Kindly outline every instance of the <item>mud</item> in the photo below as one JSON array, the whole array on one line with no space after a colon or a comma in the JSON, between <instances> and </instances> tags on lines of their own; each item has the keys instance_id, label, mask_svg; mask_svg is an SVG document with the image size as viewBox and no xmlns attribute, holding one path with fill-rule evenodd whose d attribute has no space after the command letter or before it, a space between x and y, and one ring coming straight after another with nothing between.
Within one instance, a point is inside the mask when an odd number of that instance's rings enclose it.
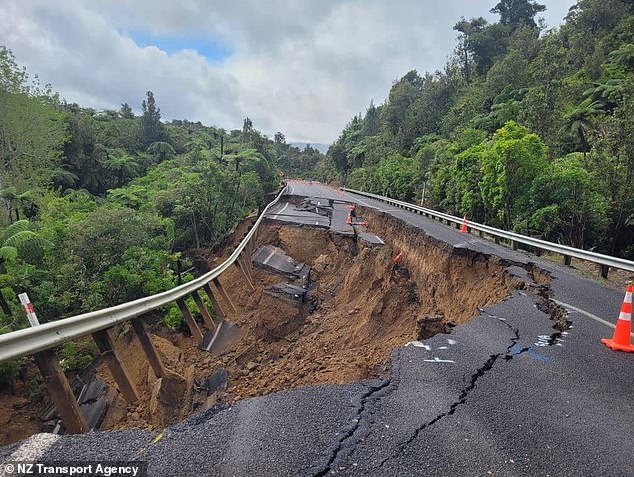
<instances>
[{"instance_id":1,"label":"mud","mask_svg":"<svg viewBox=\"0 0 634 477\"><path fill-rule=\"evenodd\" d=\"M141 397L137 403L129 404L118 395L109 410L100 429L135 427L161 429L186 417L196 410L209 408L220 402L229 402L307 385L347 382L389 374L388 359L393 349L410 341L428 338L437 333L449 333L453 327L479 314L478 308L493 305L508 296L513 289L527 286L524 282L506 272L508 263L463 249L455 249L388 215L368 210L362 212L368 219L367 231L378 234L385 242L386 246L371 246L354 236L340 236L323 229L264 223L258 234L258 245L270 244L278 247L295 260L311 266L309 292L303 304L267 294L264 289L287 279L268 270L253 267L254 290L250 289L236 267L220 277L238 311L234 313L224 306L230 320L239 324L242 330L242 340L232 349L219 356L198 349L198 343L185 334L172 332L157 322L148 322L152 338L170 374L161 380L155 377L133 333L125 327L119 330L118 345ZM243 223L216 256L198 255L205 262L200 269L211 268L228 255L246 232L250 223ZM102 365L97 372L109 385L116 387L106 367ZM533 273L536 288L548 283L550 277ZM393 263L393 257L402 251L402 259L396 267ZM4 444L16 439L15 435L4 436ZM209 390L209 382L218 382L218 375L223 379ZM31 426L22 434L34 432Z\"/></svg>"}]
</instances>

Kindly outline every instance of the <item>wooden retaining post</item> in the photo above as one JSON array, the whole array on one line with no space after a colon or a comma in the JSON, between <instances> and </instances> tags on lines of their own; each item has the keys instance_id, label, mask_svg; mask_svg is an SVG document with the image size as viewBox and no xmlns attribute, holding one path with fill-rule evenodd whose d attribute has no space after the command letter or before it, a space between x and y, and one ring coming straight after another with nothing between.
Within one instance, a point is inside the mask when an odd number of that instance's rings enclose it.
<instances>
[{"instance_id":1,"label":"wooden retaining post","mask_svg":"<svg viewBox=\"0 0 634 477\"><path fill-rule=\"evenodd\" d=\"M227 294L218 278L213 279L214 284L225 301L228 303L235 313L237 313L237 310L235 306L232 302L228 294Z\"/></svg>"},{"instance_id":2,"label":"wooden retaining post","mask_svg":"<svg viewBox=\"0 0 634 477\"><path fill-rule=\"evenodd\" d=\"M225 320L225 314L220 304L214 295L211 288L208 283L203 286L203 288L212 303L217 316L220 321Z\"/></svg>"},{"instance_id":3,"label":"wooden retaining post","mask_svg":"<svg viewBox=\"0 0 634 477\"><path fill-rule=\"evenodd\" d=\"M609 270L610 267L606 265L601 265L601 277L605 279L607 279L608 278Z\"/></svg>"},{"instance_id":4,"label":"wooden retaining post","mask_svg":"<svg viewBox=\"0 0 634 477\"><path fill-rule=\"evenodd\" d=\"M192 292L192 297L205 323L209 330L216 330L216 325L213 320L210 313L206 307L197 291Z\"/></svg>"},{"instance_id":5,"label":"wooden retaining post","mask_svg":"<svg viewBox=\"0 0 634 477\"><path fill-rule=\"evenodd\" d=\"M148 334L142 318L138 317L131 320L134 331L140 343L151 366L156 377L161 378L167 374L167 371L163 364L161 359Z\"/></svg>"},{"instance_id":6,"label":"wooden retaining post","mask_svg":"<svg viewBox=\"0 0 634 477\"><path fill-rule=\"evenodd\" d=\"M44 350L34 355L35 361L39 369L42 376L50 397L54 404L68 433L73 434L85 433L89 430L88 426L70 385L53 350Z\"/></svg>"},{"instance_id":7,"label":"wooden retaining post","mask_svg":"<svg viewBox=\"0 0 634 477\"><path fill-rule=\"evenodd\" d=\"M242 264L240 259L238 258L234 263L234 264L238 269L241 273L249 286L254 292L255 288L244 265Z\"/></svg>"},{"instance_id":8,"label":"wooden retaining post","mask_svg":"<svg viewBox=\"0 0 634 477\"><path fill-rule=\"evenodd\" d=\"M189 328L193 338L198 341L202 341L203 337L202 333L199 327L191 313L184 299L181 298L177 300L177 304L183 316L185 321Z\"/></svg>"},{"instance_id":9,"label":"wooden retaining post","mask_svg":"<svg viewBox=\"0 0 634 477\"><path fill-rule=\"evenodd\" d=\"M128 374L119 355L116 350L113 342L107 330L100 330L92 334L93 338L106 362L120 390L124 397L128 402L133 403L137 401L139 397L137 391Z\"/></svg>"},{"instance_id":10,"label":"wooden retaining post","mask_svg":"<svg viewBox=\"0 0 634 477\"><path fill-rule=\"evenodd\" d=\"M252 262L252 257L250 252L248 252L244 251L241 255L241 257L252 282L255 282Z\"/></svg>"},{"instance_id":11,"label":"wooden retaining post","mask_svg":"<svg viewBox=\"0 0 634 477\"><path fill-rule=\"evenodd\" d=\"M563 257L564 259L564 263L566 266L570 266L571 265L571 261L572 257L568 255L564 255Z\"/></svg>"}]
</instances>

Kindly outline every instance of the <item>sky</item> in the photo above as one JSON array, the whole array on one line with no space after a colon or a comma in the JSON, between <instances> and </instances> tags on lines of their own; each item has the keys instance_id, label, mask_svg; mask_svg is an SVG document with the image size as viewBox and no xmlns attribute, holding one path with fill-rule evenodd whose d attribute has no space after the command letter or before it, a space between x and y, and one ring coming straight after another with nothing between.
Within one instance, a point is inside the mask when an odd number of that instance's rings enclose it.
<instances>
[{"instance_id":1,"label":"sky","mask_svg":"<svg viewBox=\"0 0 634 477\"><path fill-rule=\"evenodd\" d=\"M364 113L371 99L376 105L384 102L392 82L414 68L421 72L441 70L455 46L457 34L451 27L461 18L483 16L493 22L498 18L488 12L497 0L239 0L235 1L199 0L0 0L0 42L13 52L19 64L26 66L31 75L38 74L43 83L50 83L66 100L97 109L117 109L127 101L138 114L147 90L153 91L163 119L187 119L231 130L242 126L243 117L251 117L255 128L269 136L280 130L289 140L331 144L354 114ZM543 16L550 27L558 26L575 0L541 0L548 7Z\"/></svg>"}]
</instances>

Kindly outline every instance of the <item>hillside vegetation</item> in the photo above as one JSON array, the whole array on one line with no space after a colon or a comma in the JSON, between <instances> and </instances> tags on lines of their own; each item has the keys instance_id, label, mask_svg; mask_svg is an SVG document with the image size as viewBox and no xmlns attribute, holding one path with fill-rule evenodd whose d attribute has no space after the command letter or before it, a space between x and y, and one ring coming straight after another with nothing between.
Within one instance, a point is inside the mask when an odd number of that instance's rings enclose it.
<instances>
[{"instance_id":1,"label":"hillside vegetation","mask_svg":"<svg viewBox=\"0 0 634 477\"><path fill-rule=\"evenodd\" d=\"M118 110L97 111L64 101L48 87L32 81L7 48L0 47L0 334L29 325L16 297L19 292L28 292L43 322L116 304L165 290L191 277L181 272L190 268L194 260L221 241L240 220L263 204L266 194L278 191L282 174L297 174L313 168L322 155L308 145L302 150L288 145L280 131L270 140L255 129L250 118L245 118L242 130L228 131L185 120L161 121L160 109L151 91L141 103L142 114L138 117L127 103ZM164 311L168 325L179 325L180 313L175 309Z\"/></svg>"},{"instance_id":2,"label":"hillside vegetation","mask_svg":"<svg viewBox=\"0 0 634 477\"><path fill-rule=\"evenodd\" d=\"M420 201L425 190L425 204L487 224L578 247L634 258L634 191L632 185L634 166L634 2L630 0L578 0L560 28L545 30L536 18L546 7L530 0L502 0L490 11L499 14L499 22L490 24L483 18L459 19L453 28L458 36L457 45L444 70L422 75L412 70L393 83L385 104L375 105L371 102L365 114L352 118L317 169L316 176L326 179L343 178L348 186L411 201Z\"/></svg>"}]
</instances>

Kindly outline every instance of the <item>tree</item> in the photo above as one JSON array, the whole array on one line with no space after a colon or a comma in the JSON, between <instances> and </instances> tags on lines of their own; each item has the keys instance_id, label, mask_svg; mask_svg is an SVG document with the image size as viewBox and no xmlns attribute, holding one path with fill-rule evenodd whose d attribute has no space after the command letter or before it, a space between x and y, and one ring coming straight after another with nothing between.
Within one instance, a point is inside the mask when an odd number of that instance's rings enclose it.
<instances>
[{"instance_id":1,"label":"tree","mask_svg":"<svg viewBox=\"0 0 634 477\"><path fill-rule=\"evenodd\" d=\"M134 119L135 117L133 111L131 107L128 103L122 103L121 106L120 112L121 118L126 119Z\"/></svg>"},{"instance_id":2,"label":"tree","mask_svg":"<svg viewBox=\"0 0 634 477\"><path fill-rule=\"evenodd\" d=\"M172 145L166 142L162 141L158 141L149 145L147 151L152 154L158 157L158 162L161 162L171 157L176 153Z\"/></svg>"},{"instance_id":3,"label":"tree","mask_svg":"<svg viewBox=\"0 0 634 477\"><path fill-rule=\"evenodd\" d=\"M380 133L380 108L375 107L373 100L371 100L364 119L361 134L366 137L369 136L374 136Z\"/></svg>"},{"instance_id":4,"label":"tree","mask_svg":"<svg viewBox=\"0 0 634 477\"><path fill-rule=\"evenodd\" d=\"M50 86L41 86L36 78L32 85L27 84L28 76L25 70L19 68L10 50L0 46L0 190L12 186L20 194L30 189L47 185L51 179L52 171L59 167L59 156L66 137L66 126L63 120L63 114L59 109L59 103Z\"/></svg>"},{"instance_id":5,"label":"tree","mask_svg":"<svg viewBox=\"0 0 634 477\"><path fill-rule=\"evenodd\" d=\"M494 134L491 147L491 153L483 156L481 186L483 201L486 208L507 230L512 230L516 218L525 212L529 199L529 193L532 181L538 175L547 167L546 152L546 147L538 136L513 121L509 122Z\"/></svg>"},{"instance_id":6,"label":"tree","mask_svg":"<svg viewBox=\"0 0 634 477\"><path fill-rule=\"evenodd\" d=\"M471 84L471 64L473 60L473 54L472 35L483 30L487 25L488 22L482 17L472 19L468 22L462 16L460 21L454 25L453 30L460 32L458 48L462 63L463 75L468 86Z\"/></svg>"},{"instance_id":7,"label":"tree","mask_svg":"<svg viewBox=\"0 0 634 477\"><path fill-rule=\"evenodd\" d=\"M546 5L538 4L533 0L501 0L497 5L490 10L490 12L500 14L500 23L511 27L514 29L521 25L524 25L536 28L537 26L533 18L538 14L546 10Z\"/></svg>"},{"instance_id":8,"label":"tree","mask_svg":"<svg viewBox=\"0 0 634 477\"><path fill-rule=\"evenodd\" d=\"M6 265L16 260L19 256L27 260L36 256L41 253L42 248L48 243L37 234L29 229L31 226L29 220L18 220L5 229L0 235L0 275L7 274ZM11 309L0 289L0 308L8 319L11 315Z\"/></svg>"},{"instance_id":9,"label":"tree","mask_svg":"<svg viewBox=\"0 0 634 477\"><path fill-rule=\"evenodd\" d=\"M601 196L599 184L584 167L584 161L578 153L557 160L533 181L530 194L532 214L529 219L530 229L539 231L545 239L559 242L576 247L583 248L589 240L599 240L608 223L607 212L607 201Z\"/></svg>"},{"instance_id":10,"label":"tree","mask_svg":"<svg viewBox=\"0 0 634 477\"><path fill-rule=\"evenodd\" d=\"M282 133L278 131L278 132L275 133L274 138L274 142L279 145L286 144L286 139L283 133Z\"/></svg>"},{"instance_id":11,"label":"tree","mask_svg":"<svg viewBox=\"0 0 634 477\"><path fill-rule=\"evenodd\" d=\"M103 164L104 168L115 173L116 180L112 182L115 187L120 187L128 180L138 175L139 165L132 156L121 150L110 150L106 159Z\"/></svg>"},{"instance_id":12,"label":"tree","mask_svg":"<svg viewBox=\"0 0 634 477\"><path fill-rule=\"evenodd\" d=\"M335 166L338 171L342 173L344 177L347 175L348 169L348 163L347 156L345 150L341 144L338 142L329 148L328 155L333 159Z\"/></svg>"},{"instance_id":13,"label":"tree","mask_svg":"<svg viewBox=\"0 0 634 477\"><path fill-rule=\"evenodd\" d=\"M151 91L147 91L147 100L142 101L141 132L141 143L146 147L152 143L165 140L165 135L164 127L161 121L160 108L158 108L153 94Z\"/></svg>"}]
</instances>

